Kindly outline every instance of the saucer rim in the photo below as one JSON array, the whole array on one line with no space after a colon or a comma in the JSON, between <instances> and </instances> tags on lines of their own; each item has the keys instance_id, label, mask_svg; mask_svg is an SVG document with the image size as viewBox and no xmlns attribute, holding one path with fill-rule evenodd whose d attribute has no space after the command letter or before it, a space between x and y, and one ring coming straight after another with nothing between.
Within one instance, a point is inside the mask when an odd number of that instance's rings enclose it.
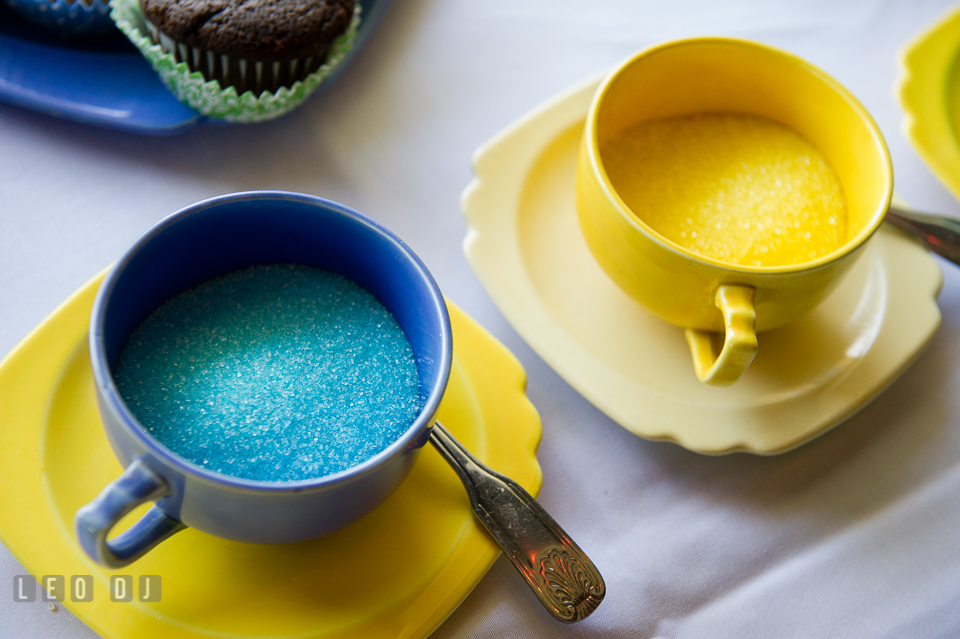
<instances>
[{"instance_id":1,"label":"saucer rim","mask_svg":"<svg viewBox=\"0 0 960 639\"><path fill-rule=\"evenodd\" d=\"M960 140L956 135L947 110L949 84L960 50L960 6L948 9L897 51L898 73L894 86L894 92L903 110L900 130L927 165L954 196L960 200Z\"/></svg>"}]
</instances>

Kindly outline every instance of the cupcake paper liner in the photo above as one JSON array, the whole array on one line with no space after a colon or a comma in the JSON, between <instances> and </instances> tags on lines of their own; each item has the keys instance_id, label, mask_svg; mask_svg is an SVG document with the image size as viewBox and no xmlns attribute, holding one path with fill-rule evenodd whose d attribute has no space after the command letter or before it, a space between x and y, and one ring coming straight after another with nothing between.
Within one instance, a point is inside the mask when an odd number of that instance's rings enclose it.
<instances>
[{"instance_id":1,"label":"cupcake paper liner","mask_svg":"<svg viewBox=\"0 0 960 639\"><path fill-rule=\"evenodd\" d=\"M265 91L276 92L281 86L292 86L295 82L304 80L309 74L317 71L327 59L328 47L311 56L280 62L265 62L234 58L197 47L193 47L177 42L157 29L150 21L145 19L146 26L153 42L159 43L163 52L174 56L176 62L185 62L191 71L198 71L208 80L216 79L222 86L233 86L240 95L250 89L256 96Z\"/></svg>"},{"instance_id":2,"label":"cupcake paper liner","mask_svg":"<svg viewBox=\"0 0 960 639\"><path fill-rule=\"evenodd\" d=\"M106 0L92 0L89 4L81 0L4 0L5 4L28 22L69 38L80 37L91 37L105 35L116 28L110 17L110 8Z\"/></svg>"},{"instance_id":3,"label":"cupcake paper liner","mask_svg":"<svg viewBox=\"0 0 960 639\"><path fill-rule=\"evenodd\" d=\"M111 16L118 27L146 58L166 86L181 101L202 114L232 122L250 123L269 120L280 116L297 107L316 90L343 60L354 44L360 20L360 4L356 3L353 17L347 31L334 41L328 49L326 61L312 73L288 87L280 87L276 92L264 91L258 95L248 90L239 95L232 85L224 89L217 80L207 81L199 71L192 71L186 62L178 62L174 54L165 52L160 44L155 44L149 34L147 25L139 6L139 0L111 0ZM192 56L192 52L185 52L184 57Z\"/></svg>"}]
</instances>

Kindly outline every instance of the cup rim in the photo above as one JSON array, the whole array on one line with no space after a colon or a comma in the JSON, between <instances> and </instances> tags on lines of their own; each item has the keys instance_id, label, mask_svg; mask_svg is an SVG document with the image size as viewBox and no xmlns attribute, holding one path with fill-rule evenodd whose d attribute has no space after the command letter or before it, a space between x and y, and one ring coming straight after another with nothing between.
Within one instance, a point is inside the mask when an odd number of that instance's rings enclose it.
<instances>
[{"instance_id":1,"label":"cup rim","mask_svg":"<svg viewBox=\"0 0 960 639\"><path fill-rule=\"evenodd\" d=\"M165 217L137 240L110 269L101 284L96 295L91 316L89 339L92 369L98 389L117 419L139 444L178 471L197 479L250 492L304 492L322 489L330 485L350 482L375 471L382 463L411 447L420 447L427 442L424 433L430 430L447 385L452 364L452 331L448 312L444 298L432 275L420 258L402 239L378 222L342 204L318 196L275 190L259 190L233 193L212 197L187 206ZM441 330L441 354L437 378L417 417L403 433L382 451L360 463L338 472L318 477L291 481L269 481L248 479L225 474L202 467L175 453L150 434L131 412L121 396L108 366L104 336L105 308L121 272L149 242L179 221L218 206L246 201L290 201L308 204L360 222L369 230L385 239L412 263L431 299L431 312L439 313Z\"/></svg>"},{"instance_id":2,"label":"cup rim","mask_svg":"<svg viewBox=\"0 0 960 639\"><path fill-rule=\"evenodd\" d=\"M650 47L636 53L609 72L601 82L592 99L586 117L584 137L586 150L591 171L598 180L603 193L619 214L634 228L656 244L678 257L713 266L732 272L753 275L791 274L815 270L833 263L860 248L879 228L891 203L893 192L893 168L891 155L880 128L862 103L844 86L823 70L800 57L779 48L746 39L716 36L707 36L675 40ZM597 131L597 121L599 110L610 88L625 71L640 60L669 49L706 44L726 44L756 49L782 58L799 66L834 90L866 124L883 156L886 178L885 193L866 225L857 234L835 250L816 259L789 265L756 266L731 263L690 251L671 241L656 231L631 211L613 186L601 159Z\"/></svg>"}]
</instances>

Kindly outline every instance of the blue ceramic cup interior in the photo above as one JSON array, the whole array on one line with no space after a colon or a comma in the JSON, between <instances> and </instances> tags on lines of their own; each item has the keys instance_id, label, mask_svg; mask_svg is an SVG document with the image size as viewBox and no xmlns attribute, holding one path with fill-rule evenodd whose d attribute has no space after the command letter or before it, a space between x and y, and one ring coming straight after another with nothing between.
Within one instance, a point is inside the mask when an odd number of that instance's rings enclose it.
<instances>
[{"instance_id":1,"label":"blue ceramic cup interior","mask_svg":"<svg viewBox=\"0 0 960 639\"><path fill-rule=\"evenodd\" d=\"M293 193L261 191L222 196L197 203L169 216L140 239L108 273L98 291L91 318L89 344L99 410L110 445L127 470L75 516L76 534L87 555L102 565L115 568L128 564L186 525L223 538L255 543L284 543L310 539L337 530L367 514L386 499L406 477L427 439L447 383L452 355L451 329L443 296L426 267L404 242L384 227L343 205L317 197ZM250 265L294 263L327 269L347 277L372 293L394 316L411 344L420 380L421 412L411 426L390 446L372 458L338 473L304 481L264 482L222 475L191 463L159 443L137 421L120 396L112 374L127 338L161 303L206 280ZM110 528L135 506L152 501L155 505L129 529L109 541Z\"/></svg>"}]
</instances>

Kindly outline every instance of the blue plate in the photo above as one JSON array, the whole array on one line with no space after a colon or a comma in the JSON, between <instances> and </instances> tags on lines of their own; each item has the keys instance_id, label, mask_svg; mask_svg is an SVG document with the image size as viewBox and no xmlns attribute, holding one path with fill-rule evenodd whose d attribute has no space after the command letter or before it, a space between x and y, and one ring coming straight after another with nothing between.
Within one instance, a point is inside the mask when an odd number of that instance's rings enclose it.
<instances>
[{"instance_id":1,"label":"blue plate","mask_svg":"<svg viewBox=\"0 0 960 639\"><path fill-rule=\"evenodd\" d=\"M76 121L117 129L149 134L166 134L181 131L206 119L176 99L166 88L146 61L121 33L86 42L61 40L30 27L0 2L0 100L37 111ZM362 19L354 47L343 62L328 78L325 85L338 76L364 43L386 8L390 0L371 0L363 3Z\"/></svg>"}]
</instances>

